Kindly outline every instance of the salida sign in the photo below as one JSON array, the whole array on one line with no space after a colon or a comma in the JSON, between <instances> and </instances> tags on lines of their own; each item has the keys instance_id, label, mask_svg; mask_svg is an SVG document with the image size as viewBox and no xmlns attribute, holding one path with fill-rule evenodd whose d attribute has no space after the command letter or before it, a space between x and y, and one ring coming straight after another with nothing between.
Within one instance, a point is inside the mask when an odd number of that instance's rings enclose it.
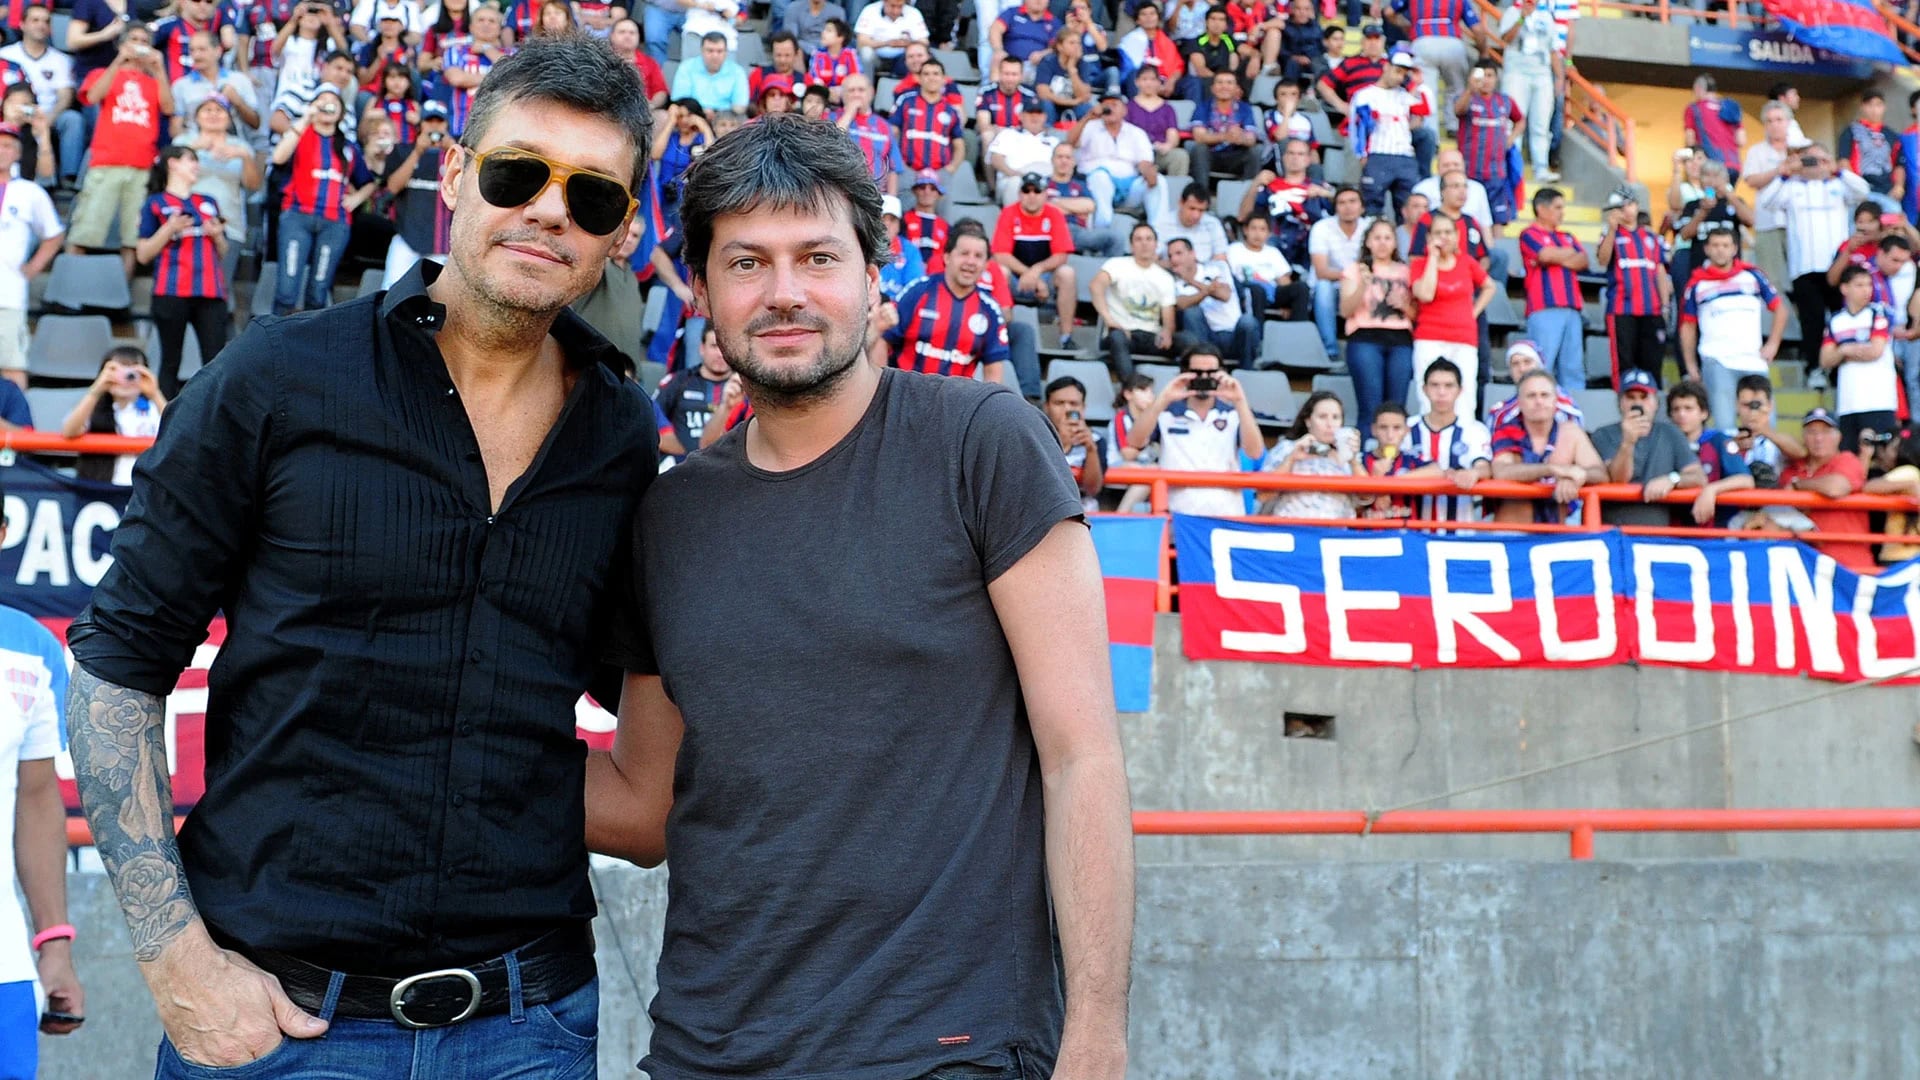
<instances>
[{"instance_id":1,"label":"salida sign","mask_svg":"<svg viewBox=\"0 0 1920 1080\"><path fill-rule=\"evenodd\" d=\"M1591 666L1629 662L1851 680L1902 677L1920 667L1920 560L1873 577L1856 575L1805 545L1789 542L1644 540L1609 531L1588 536L1522 537L1387 535L1356 530L1289 528L1175 516L1186 656L1339 665L1494 667Z\"/></svg>"},{"instance_id":2,"label":"salida sign","mask_svg":"<svg viewBox=\"0 0 1920 1080\"><path fill-rule=\"evenodd\" d=\"M1795 40L1777 27L1760 30L1731 29L1715 26L1689 27L1689 55L1692 66L1727 68L1756 71L1830 76L1854 80L1870 78L1873 73L1872 65Z\"/></svg>"}]
</instances>

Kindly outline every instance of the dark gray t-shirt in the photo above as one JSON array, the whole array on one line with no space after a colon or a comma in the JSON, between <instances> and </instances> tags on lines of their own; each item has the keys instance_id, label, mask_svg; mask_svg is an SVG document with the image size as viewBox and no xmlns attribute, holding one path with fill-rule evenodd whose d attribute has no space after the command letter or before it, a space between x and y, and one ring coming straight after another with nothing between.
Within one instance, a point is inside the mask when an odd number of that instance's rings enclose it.
<instances>
[{"instance_id":1,"label":"dark gray t-shirt","mask_svg":"<svg viewBox=\"0 0 1920 1080\"><path fill-rule=\"evenodd\" d=\"M1028 1077L1045 1078L1057 1051L1062 1009L1046 888L1040 775L1017 672L986 587L1061 522L1081 515L1080 498L1045 416L1003 387L888 369L865 417L836 447L803 468L771 474L746 462L745 425L655 481L636 520L650 645L621 658L631 671L658 671L685 721L668 826L669 898L647 1070L655 1080L725 1077L902 1080L953 1062L1023 1063Z\"/></svg>"},{"instance_id":2,"label":"dark gray t-shirt","mask_svg":"<svg viewBox=\"0 0 1920 1080\"><path fill-rule=\"evenodd\" d=\"M1668 422L1655 420L1649 434L1635 445L1632 482L1641 483L1679 471L1698 462L1697 454L1679 428ZM1675 523L1674 508L1661 504L1631 503L1616 500L1602 503L1602 520L1609 525L1665 526ZM1610 462L1622 444L1621 424L1615 423L1598 428L1592 435L1592 443L1602 459Z\"/></svg>"}]
</instances>

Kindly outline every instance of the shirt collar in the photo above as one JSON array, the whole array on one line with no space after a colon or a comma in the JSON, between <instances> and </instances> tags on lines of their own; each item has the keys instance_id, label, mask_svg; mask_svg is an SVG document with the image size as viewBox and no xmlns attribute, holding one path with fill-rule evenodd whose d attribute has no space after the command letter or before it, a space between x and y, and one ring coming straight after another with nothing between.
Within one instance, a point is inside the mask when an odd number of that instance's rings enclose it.
<instances>
[{"instance_id":1,"label":"shirt collar","mask_svg":"<svg viewBox=\"0 0 1920 1080\"><path fill-rule=\"evenodd\" d=\"M383 298L379 310L382 318L390 321L396 319L432 335L444 327L446 306L434 300L426 290L445 268L433 259L421 258ZM606 367L617 382L631 365L627 357L575 313L570 307L559 312L550 330L569 366L580 370L596 364Z\"/></svg>"}]
</instances>

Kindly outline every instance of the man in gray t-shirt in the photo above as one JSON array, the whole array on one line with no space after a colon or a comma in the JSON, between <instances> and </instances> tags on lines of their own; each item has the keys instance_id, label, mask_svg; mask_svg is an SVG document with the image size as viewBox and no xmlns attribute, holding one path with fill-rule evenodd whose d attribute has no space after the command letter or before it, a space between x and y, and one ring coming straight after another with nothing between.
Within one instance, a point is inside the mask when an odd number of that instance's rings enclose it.
<instances>
[{"instance_id":1,"label":"man in gray t-shirt","mask_svg":"<svg viewBox=\"0 0 1920 1080\"><path fill-rule=\"evenodd\" d=\"M981 1080L1124 1080L1132 900L1131 823L1108 669L1102 582L1076 488L1047 419L1005 386L871 366L878 263L885 258L878 189L852 140L823 137L820 122L776 114L718 140L687 173L681 214L689 279L753 415L661 477L635 522L634 591L608 657L627 671L614 750L589 757L586 803L589 846L651 865L670 854L671 874L646 1070L654 1080L931 1079L974 1065Z\"/></svg>"},{"instance_id":2,"label":"man in gray t-shirt","mask_svg":"<svg viewBox=\"0 0 1920 1080\"><path fill-rule=\"evenodd\" d=\"M1633 368L1622 375L1619 399L1622 421L1601 427L1592 434L1593 447L1608 464L1610 482L1642 484L1644 500L1637 503L1611 499L1602 503L1602 520L1609 525L1667 526L1676 522L1671 509L1659 501L1675 489L1704 487L1706 479L1695 452L1683 433L1659 414L1656 387L1649 372Z\"/></svg>"}]
</instances>

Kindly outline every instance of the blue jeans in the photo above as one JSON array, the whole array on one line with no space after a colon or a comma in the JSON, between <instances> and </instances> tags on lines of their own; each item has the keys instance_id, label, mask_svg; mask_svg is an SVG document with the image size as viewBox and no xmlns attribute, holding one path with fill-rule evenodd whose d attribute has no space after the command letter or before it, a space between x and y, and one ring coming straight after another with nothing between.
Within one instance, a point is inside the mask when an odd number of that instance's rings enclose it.
<instances>
[{"instance_id":1,"label":"blue jeans","mask_svg":"<svg viewBox=\"0 0 1920 1080\"><path fill-rule=\"evenodd\" d=\"M684 11L671 11L665 10L649 2L642 9L644 47L654 60L664 65L668 58L667 44L671 37L681 32L686 16Z\"/></svg>"},{"instance_id":2,"label":"blue jeans","mask_svg":"<svg viewBox=\"0 0 1920 1080\"><path fill-rule=\"evenodd\" d=\"M1315 278L1312 283L1314 320L1329 358L1337 358L1337 336L1339 324L1339 304L1340 282Z\"/></svg>"},{"instance_id":3,"label":"blue jeans","mask_svg":"<svg viewBox=\"0 0 1920 1080\"><path fill-rule=\"evenodd\" d=\"M1438 144L1438 134L1431 124L1425 124L1409 131L1420 178L1424 179L1432 175L1432 164L1437 152Z\"/></svg>"},{"instance_id":4,"label":"blue jeans","mask_svg":"<svg viewBox=\"0 0 1920 1080\"><path fill-rule=\"evenodd\" d=\"M1365 432L1372 423L1374 412L1384 401L1403 401L1413 378L1413 349L1410 344L1389 346L1367 341L1349 340L1347 355L1348 370L1353 382L1357 416L1346 419L1348 424Z\"/></svg>"},{"instance_id":5,"label":"blue jeans","mask_svg":"<svg viewBox=\"0 0 1920 1080\"><path fill-rule=\"evenodd\" d=\"M1739 424L1737 416L1737 381L1748 372L1730 370L1712 357L1700 357L1702 380L1707 390L1710 423L1714 428L1729 431L1737 431Z\"/></svg>"},{"instance_id":6,"label":"blue jeans","mask_svg":"<svg viewBox=\"0 0 1920 1080\"><path fill-rule=\"evenodd\" d=\"M377 1077L386 1080L426 1080L443 1077L485 1077L491 1080L588 1080L597 1074L598 983L594 980L564 998L544 1004L524 1005L450 1026L413 1031L388 1020L355 1019L321 1014L332 1023L325 1036L312 1040L288 1039L256 1061L232 1068L211 1068L188 1063L163 1037L154 1080L230 1080L271 1077L275 1080L334 1080L341 1077Z\"/></svg>"},{"instance_id":7,"label":"blue jeans","mask_svg":"<svg viewBox=\"0 0 1920 1080\"><path fill-rule=\"evenodd\" d=\"M32 980L0 984L0 1080L35 1080L38 1060L38 1016L39 1000Z\"/></svg>"},{"instance_id":8,"label":"blue jeans","mask_svg":"<svg viewBox=\"0 0 1920 1080\"><path fill-rule=\"evenodd\" d=\"M1020 322L1009 322L1006 327L1008 335L1008 361L1014 377L1014 384L1026 398L1038 399L1043 389L1042 372L1039 361L1036 331L1032 325Z\"/></svg>"},{"instance_id":9,"label":"blue jeans","mask_svg":"<svg viewBox=\"0 0 1920 1080\"><path fill-rule=\"evenodd\" d=\"M1224 331L1214 330L1208 325L1199 304L1179 312L1180 329L1197 340L1207 341L1223 351L1223 363L1251 370L1257 358L1261 328L1257 326L1251 316L1243 313L1234 327Z\"/></svg>"},{"instance_id":10,"label":"blue jeans","mask_svg":"<svg viewBox=\"0 0 1920 1080\"><path fill-rule=\"evenodd\" d=\"M1526 335L1539 345L1544 368L1552 374L1563 389L1573 390L1586 388L1583 345L1583 327L1580 310L1568 308L1547 308L1526 316Z\"/></svg>"},{"instance_id":11,"label":"blue jeans","mask_svg":"<svg viewBox=\"0 0 1920 1080\"><path fill-rule=\"evenodd\" d=\"M55 117L53 126L56 146L58 179L72 181L80 175L84 158L89 148L90 135L88 118L78 109L69 109Z\"/></svg>"},{"instance_id":12,"label":"blue jeans","mask_svg":"<svg viewBox=\"0 0 1920 1080\"><path fill-rule=\"evenodd\" d=\"M1360 187L1366 214L1373 217L1381 217L1390 199L1396 218L1420 178L1417 160L1411 156L1377 153L1366 157L1362 170Z\"/></svg>"},{"instance_id":13,"label":"blue jeans","mask_svg":"<svg viewBox=\"0 0 1920 1080\"><path fill-rule=\"evenodd\" d=\"M275 314L288 314L299 306L304 279L307 310L319 310L329 305L335 275L350 238L351 228L347 222L332 221L318 215L287 211L280 215L278 227L279 269L274 298Z\"/></svg>"}]
</instances>

